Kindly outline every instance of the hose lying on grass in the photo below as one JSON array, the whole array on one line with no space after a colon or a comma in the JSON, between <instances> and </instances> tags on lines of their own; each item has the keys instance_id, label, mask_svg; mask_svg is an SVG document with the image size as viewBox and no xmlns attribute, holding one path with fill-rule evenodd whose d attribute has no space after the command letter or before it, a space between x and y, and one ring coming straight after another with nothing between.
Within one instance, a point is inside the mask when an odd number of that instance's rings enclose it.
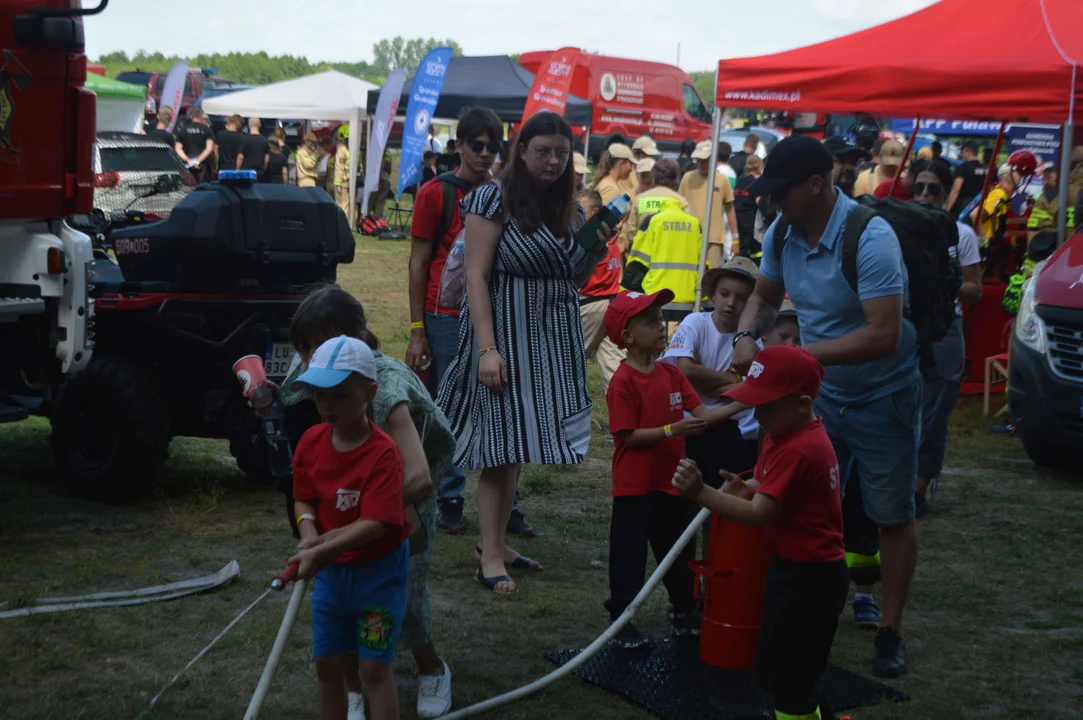
<instances>
[{"instance_id":1,"label":"hose lying on grass","mask_svg":"<svg viewBox=\"0 0 1083 720\"><path fill-rule=\"evenodd\" d=\"M9 610L0 611L0 619L22 617L37 614L96 608L129 606L175 599L221 587L230 583L240 575L240 568L237 561L233 560L214 574L203 577L162 585L125 591L105 592L79 596L43 598L35 601L30 605ZM0 608L7 607L6 602Z\"/></svg>"},{"instance_id":2,"label":"hose lying on grass","mask_svg":"<svg viewBox=\"0 0 1083 720\"><path fill-rule=\"evenodd\" d=\"M592 657L608 643L622 628L632 620L640 607L661 581L664 576L676 561L681 552L694 537L699 528L711 515L710 511L704 507L696 516L673 546L626 610L607 630L585 649L568 662L547 675L530 684L504 694L443 716L441 720L458 720L479 715L502 706L518 701L545 688L568 675Z\"/></svg>"}]
</instances>

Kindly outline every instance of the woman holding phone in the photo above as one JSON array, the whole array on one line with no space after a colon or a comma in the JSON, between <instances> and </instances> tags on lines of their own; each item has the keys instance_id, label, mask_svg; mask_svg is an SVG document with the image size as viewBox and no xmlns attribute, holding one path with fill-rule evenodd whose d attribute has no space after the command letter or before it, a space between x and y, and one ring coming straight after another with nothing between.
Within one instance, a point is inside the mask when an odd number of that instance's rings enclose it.
<instances>
[{"instance_id":1,"label":"woman holding phone","mask_svg":"<svg viewBox=\"0 0 1083 720\"><path fill-rule=\"evenodd\" d=\"M576 177L571 162L572 131L562 117L543 111L525 122L497 179L472 191L462 202L465 221L467 293L461 308L458 354L443 376L438 399L457 439L455 465L481 470L477 494L481 547L478 581L497 593L515 593L517 586L507 573L508 568L540 570L541 566L508 548L504 541L521 463L578 464L588 449L591 426L591 404L587 393L586 362L578 293L604 255L612 228L602 225L588 251L572 236L583 224L583 211L573 199Z\"/></svg>"}]
</instances>

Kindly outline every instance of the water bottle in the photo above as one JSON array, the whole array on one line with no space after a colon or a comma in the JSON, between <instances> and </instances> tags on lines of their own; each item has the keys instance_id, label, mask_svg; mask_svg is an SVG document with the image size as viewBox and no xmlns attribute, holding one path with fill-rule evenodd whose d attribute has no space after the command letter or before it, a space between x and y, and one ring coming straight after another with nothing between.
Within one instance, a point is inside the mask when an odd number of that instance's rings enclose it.
<instances>
[{"instance_id":1,"label":"water bottle","mask_svg":"<svg viewBox=\"0 0 1083 720\"><path fill-rule=\"evenodd\" d=\"M630 196L625 194L610 201L606 206L608 210L612 215L613 219L618 219L624 216L627 211L630 204Z\"/></svg>"},{"instance_id":2,"label":"water bottle","mask_svg":"<svg viewBox=\"0 0 1083 720\"><path fill-rule=\"evenodd\" d=\"M252 402L260 417L267 446L269 471L272 477L278 478L292 475L292 452L290 447L284 407L279 398L264 384L260 384L253 393Z\"/></svg>"}]
</instances>

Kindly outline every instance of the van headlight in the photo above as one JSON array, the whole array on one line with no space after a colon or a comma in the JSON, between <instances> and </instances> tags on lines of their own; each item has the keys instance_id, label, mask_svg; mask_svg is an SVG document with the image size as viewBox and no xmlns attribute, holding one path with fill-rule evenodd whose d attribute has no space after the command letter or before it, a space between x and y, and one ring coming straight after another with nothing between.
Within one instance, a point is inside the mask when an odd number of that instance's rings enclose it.
<instances>
[{"instance_id":1,"label":"van headlight","mask_svg":"<svg viewBox=\"0 0 1083 720\"><path fill-rule=\"evenodd\" d=\"M1041 354L1046 352L1045 332L1044 323L1036 312L1036 286L1039 275L1045 264L1045 260L1036 265L1031 277L1025 283L1015 323L1015 336L1016 340L1031 349Z\"/></svg>"}]
</instances>

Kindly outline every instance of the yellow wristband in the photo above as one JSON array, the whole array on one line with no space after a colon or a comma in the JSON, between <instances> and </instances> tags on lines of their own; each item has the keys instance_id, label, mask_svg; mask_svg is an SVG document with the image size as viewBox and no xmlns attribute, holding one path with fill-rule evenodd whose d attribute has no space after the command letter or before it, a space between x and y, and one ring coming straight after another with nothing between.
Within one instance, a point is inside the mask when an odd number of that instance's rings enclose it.
<instances>
[{"instance_id":1,"label":"yellow wristband","mask_svg":"<svg viewBox=\"0 0 1083 720\"><path fill-rule=\"evenodd\" d=\"M423 321L416 321L411 323L411 329L424 329L425 325Z\"/></svg>"},{"instance_id":2,"label":"yellow wristband","mask_svg":"<svg viewBox=\"0 0 1083 720\"><path fill-rule=\"evenodd\" d=\"M300 527L301 522L305 520L313 521L311 522L316 523L316 518L311 514L305 513L297 516L296 520L296 524Z\"/></svg>"},{"instance_id":3,"label":"yellow wristband","mask_svg":"<svg viewBox=\"0 0 1083 720\"><path fill-rule=\"evenodd\" d=\"M736 375L739 381L743 381L743 377L741 373L734 367L731 367L728 371Z\"/></svg>"},{"instance_id":4,"label":"yellow wristband","mask_svg":"<svg viewBox=\"0 0 1083 720\"><path fill-rule=\"evenodd\" d=\"M672 424L666 424L663 429L666 437L669 438L673 437Z\"/></svg>"}]
</instances>

